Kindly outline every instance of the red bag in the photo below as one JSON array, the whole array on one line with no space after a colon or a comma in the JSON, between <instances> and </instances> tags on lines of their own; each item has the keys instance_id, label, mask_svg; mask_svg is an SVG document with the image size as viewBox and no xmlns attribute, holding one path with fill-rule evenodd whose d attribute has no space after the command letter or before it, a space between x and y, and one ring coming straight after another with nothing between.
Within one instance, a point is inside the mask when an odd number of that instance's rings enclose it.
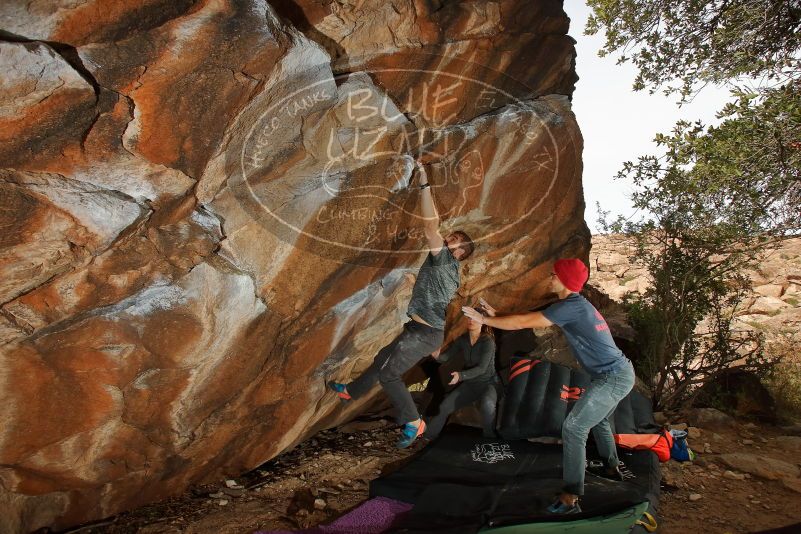
<instances>
[{"instance_id":1,"label":"red bag","mask_svg":"<svg viewBox=\"0 0 801 534\"><path fill-rule=\"evenodd\" d=\"M670 451L673 443L673 439L669 432L663 429L657 434L614 434L615 443L621 447L636 450L650 450L654 452L661 462L667 462L671 457Z\"/></svg>"}]
</instances>

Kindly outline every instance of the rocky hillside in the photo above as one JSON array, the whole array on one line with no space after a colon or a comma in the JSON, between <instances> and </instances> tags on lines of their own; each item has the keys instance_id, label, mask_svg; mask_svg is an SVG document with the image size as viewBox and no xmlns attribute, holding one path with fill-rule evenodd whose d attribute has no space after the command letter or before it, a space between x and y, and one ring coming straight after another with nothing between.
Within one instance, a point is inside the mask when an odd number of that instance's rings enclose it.
<instances>
[{"instance_id":1,"label":"rocky hillside","mask_svg":"<svg viewBox=\"0 0 801 534\"><path fill-rule=\"evenodd\" d=\"M801 237L785 241L778 247L771 249L757 269L748 273L753 283L754 296L746 301L737 316L741 326L762 330L768 334L768 341L774 341L784 334L791 335L801 331ZM633 242L621 235L593 235L590 256L591 282L612 298L619 301L628 294L643 293L650 284L645 270L630 262L629 258L634 252Z\"/></svg>"},{"instance_id":2,"label":"rocky hillside","mask_svg":"<svg viewBox=\"0 0 801 534\"><path fill-rule=\"evenodd\" d=\"M583 220L580 132L569 103L575 82L573 41L561 0L433 1L98 0L6 1L0 3L0 317L0 532L26 532L47 526L60 529L174 495L187 487L249 470L317 431L350 418L362 405L344 413L323 386L327 376L348 379L400 330L414 275L424 256L417 192L408 187L410 155L425 162L445 231L462 228L475 238L479 253L462 267L463 283L449 315L451 323L469 296L479 293L507 310L532 305L542 298L549 260L563 254L586 257L590 237Z\"/></svg>"}]
</instances>

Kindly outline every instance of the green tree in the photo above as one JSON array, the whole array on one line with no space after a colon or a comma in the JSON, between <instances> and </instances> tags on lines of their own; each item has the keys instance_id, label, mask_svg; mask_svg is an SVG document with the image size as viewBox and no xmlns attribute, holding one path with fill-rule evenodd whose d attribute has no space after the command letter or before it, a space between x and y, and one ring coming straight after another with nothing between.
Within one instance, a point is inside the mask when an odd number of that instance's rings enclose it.
<instances>
[{"instance_id":1,"label":"green tree","mask_svg":"<svg viewBox=\"0 0 801 534\"><path fill-rule=\"evenodd\" d=\"M658 134L655 141L668 150L664 157L641 156L636 164L626 163L621 176L635 178L638 185L649 188L652 183L665 182L665 187L674 179L673 168L697 167L681 183L688 191L715 194L718 199L716 210L724 210L719 219L721 223L746 227L752 232L771 232L785 235L798 232L801 226L801 187L799 183L801 162L801 3L771 0L587 0L593 11L584 33L605 32L605 43L599 54L603 56L620 51L619 63L631 61L638 69L634 90L662 88L666 94L678 93L683 103L710 82L731 88L734 99L719 111L720 127L708 127L699 121L695 123L678 122L670 135ZM746 202L750 207L745 210L730 207ZM741 217L728 220L724 214L734 214Z\"/></svg>"},{"instance_id":2,"label":"green tree","mask_svg":"<svg viewBox=\"0 0 801 534\"><path fill-rule=\"evenodd\" d=\"M734 367L760 374L768 374L776 360L765 352L764 339L761 333L744 327L735 320L751 292L750 281L741 270L757 259L762 243L758 241L753 247L739 246L723 251L728 242L726 234L705 233L700 239L683 225L692 223L691 217L681 214L670 221L650 219L644 222L629 223L624 232L634 237L637 244L633 259L646 267L650 281L649 288L641 295L629 296L626 301L630 321L638 334L639 357L635 361L638 373L651 388L655 407L662 409L675 409L692 402L702 385Z\"/></svg>"},{"instance_id":3,"label":"green tree","mask_svg":"<svg viewBox=\"0 0 801 534\"><path fill-rule=\"evenodd\" d=\"M756 371L768 369L776 360L765 355L760 334L738 327L734 319L750 289L743 269L755 265L766 245L801 231L801 64L799 60L801 8L798 3L757 0L587 0L593 12L585 32L591 35L604 29L607 40L599 55L621 52L618 62L631 62L639 69L633 88L679 95L683 103L709 83L729 86L734 98L718 112L719 126L679 121L669 134L658 134L654 141L665 154L640 156L636 162L626 162L617 176L634 182L633 204L643 216L637 221L618 220L604 229L624 232L635 238L638 244L633 260L647 266L652 285L645 294L629 301L630 317L641 335L642 358L639 370L652 385L656 405L669 408L691 401L699 386L733 365Z\"/></svg>"},{"instance_id":4,"label":"green tree","mask_svg":"<svg viewBox=\"0 0 801 534\"><path fill-rule=\"evenodd\" d=\"M641 156L636 163L626 162L617 177L630 180L636 186L632 198L634 207L652 216L657 225L677 226L697 240L706 236L718 246L751 244L755 241L795 234L801 230L800 202L801 164L801 92L789 86L760 94L741 94L738 99L725 105L718 115L722 121L719 125L706 127L700 122L679 121L670 134L656 134L655 141L665 154Z\"/></svg>"},{"instance_id":5,"label":"green tree","mask_svg":"<svg viewBox=\"0 0 801 534\"><path fill-rule=\"evenodd\" d=\"M801 44L801 6L798 2L781 0L586 0L593 12L589 18L585 33L592 36L603 29L606 41L599 54L603 56L617 52L621 53L617 63L631 61L639 70L634 86L635 91L648 87L652 93L661 86L666 94L677 92L686 98L707 83L728 84L744 77L759 78L781 85L799 76L799 50Z\"/></svg>"}]
</instances>

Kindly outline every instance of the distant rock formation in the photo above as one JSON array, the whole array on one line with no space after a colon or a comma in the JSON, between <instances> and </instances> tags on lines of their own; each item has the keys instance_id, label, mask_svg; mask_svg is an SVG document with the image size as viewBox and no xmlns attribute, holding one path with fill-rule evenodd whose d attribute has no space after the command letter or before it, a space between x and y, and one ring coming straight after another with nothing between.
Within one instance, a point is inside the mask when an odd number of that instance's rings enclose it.
<instances>
[{"instance_id":1,"label":"distant rock formation","mask_svg":"<svg viewBox=\"0 0 801 534\"><path fill-rule=\"evenodd\" d=\"M741 312L736 316L739 327L759 329L767 334L766 341L770 343L784 334L800 332L801 328L801 238L792 238L769 250L757 269L747 273L753 284L754 295L745 302ZM650 284L646 270L630 261L635 249L633 241L621 235L594 235L592 239L593 244L590 255L590 282L600 288L613 299L619 301L629 294L644 293Z\"/></svg>"},{"instance_id":2,"label":"distant rock formation","mask_svg":"<svg viewBox=\"0 0 801 534\"><path fill-rule=\"evenodd\" d=\"M410 154L426 162L446 230L463 228L477 240L477 254L463 266L463 284L448 316L452 325L468 297L480 293L503 309L526 308L542 300L550 260L562 254L587 258L590 236L583 220L581 136L569 103L575 83L574 46L560 1L264 0L6 0L0 6L0 295L0 518L0 532L25 532L48 526L61 529L174 495L189 486L253 468L318 430L350 418L361 405L344 410L324 388L325 377L354 375L401 329L413 275L424 258L416 192L408 187Z\"/></svg>"}]
</instances>

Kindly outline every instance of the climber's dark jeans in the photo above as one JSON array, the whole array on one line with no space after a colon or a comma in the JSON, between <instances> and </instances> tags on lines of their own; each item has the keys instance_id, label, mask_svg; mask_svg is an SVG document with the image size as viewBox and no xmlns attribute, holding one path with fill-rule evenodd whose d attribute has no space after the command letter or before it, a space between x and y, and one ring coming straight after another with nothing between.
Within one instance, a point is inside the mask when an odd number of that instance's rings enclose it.
<instances>
[{"instance_id":1,"label":"climber's dark jeans","mask_svg":"<svg viewBox=\"0 0 801 534\"><path fill-rule=\"evenodd\" d=\"M441 347L444 340L444 331L410 319L404 326L402 332L391 342L379 351L370 367L358 378L347 385L347 389L352 398L356 399L367 393L378 381L397 410L396 420L401 424L417 420L420 416L412 398L403 379L403 375L422 359Z\"/></svg>"},{"instance_id":2,"label":"climber's dark jeans","mask_svg":"<svg viewBox=\"0 0 801 534\"><path fill-rule=\"evenodd\" d=\"M565 419L562 426L563 454L563 492L575 495L584 495L584 479L586 463L586 443L591 430L599 452L608 467L617 467L619 461L610 423L610 418L618 404L632 389L635 382L635 375L632 363L628 360L626 365L616 371L593 376L589 386Z\"/></svg>"},{"instance_id":3,"label":"climber's dark jeans","mask_svg":"<svg viewBox=\"0 0 801 534\"><path fill-rule=\"evenodd\" d=\"M494 380L478 379L463 382L445 396L436 415L426 420L427 426L424 436L429 439L435 439L441 432L448 418L455 411L479 400L479 410L481 417L483 433L485 437L495 437L495 423L498 394L498 385Z\"/></svg>"}]
</instances>

